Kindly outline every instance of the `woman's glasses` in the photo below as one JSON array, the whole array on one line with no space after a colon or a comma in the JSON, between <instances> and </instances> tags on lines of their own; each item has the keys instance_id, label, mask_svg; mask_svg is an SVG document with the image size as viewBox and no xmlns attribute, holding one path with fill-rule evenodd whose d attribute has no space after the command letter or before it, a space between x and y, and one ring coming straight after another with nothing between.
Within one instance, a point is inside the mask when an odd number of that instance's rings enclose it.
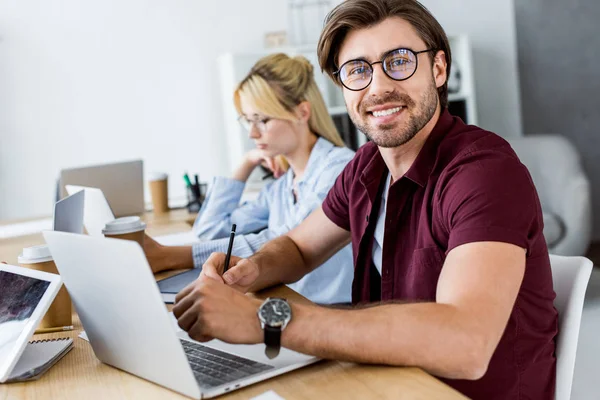
<instances>
[{"instance_id":1,"label":"woman's glasses","mask_svg":"<svg viewBox=\"0 0 600 400\"><path fill-rule=\"evenodd\" d=\"M252 131L251 130L253 125L257 128L260 133L265 133L267 129L268 122L272 120L272 118L266 117L262 118L252 119L252 120L247 118L242 114L238 119L238 121L243 128L248 132Z\"/></svg>"}]
</instances>

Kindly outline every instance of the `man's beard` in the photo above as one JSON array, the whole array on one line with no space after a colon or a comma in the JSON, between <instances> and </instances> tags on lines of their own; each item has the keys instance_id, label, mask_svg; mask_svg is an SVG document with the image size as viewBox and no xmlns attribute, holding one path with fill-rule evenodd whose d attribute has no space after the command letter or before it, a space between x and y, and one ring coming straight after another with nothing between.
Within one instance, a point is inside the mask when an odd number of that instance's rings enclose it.
<instances>
[{"instance_id":1,"label":"man's beard","mask_svg":"<svg viewBox=\"0 0 600 400\"><path fill-rule=\"evenodd\" d=\"M439 100L437 90L432 80L432 83L422 96L418 105L407 95L398 93L394 91L376 99L369 99L360 103L358 116L350 113L350 117L357 128L379 147L391 148L400 146L410 141L434 116ZM401 125L397 122L390 124L382 124L375 127L368 124L360 118L367 114L365 109L387 103L398 103L402 104L407 108L400 111L404 113L412 112L405 123Z\"/></svg>"}]
</instances>

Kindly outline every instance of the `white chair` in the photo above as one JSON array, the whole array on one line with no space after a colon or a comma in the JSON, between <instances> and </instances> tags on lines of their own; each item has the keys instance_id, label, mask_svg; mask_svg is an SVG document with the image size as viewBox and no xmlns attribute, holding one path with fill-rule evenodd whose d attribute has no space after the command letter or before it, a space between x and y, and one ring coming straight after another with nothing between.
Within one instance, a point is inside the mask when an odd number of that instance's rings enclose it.
<instances>
[{"instance_id":1,"label":"white chair","mask_svg":"<svg viewBox=\"0 0 600 400\"><path fill-rule=\"evenodd\" d=\"M556 342L556 353L557 363L555 400L566 400L570 399L578 340L584 299L593 264L589 259L582 257L569 257L550 255L550 259L553 278L553 284L556 295L554 303L559 315L558 320L559 332Z\"/></svg>"},{"instance_id":2,"label":"white chair","mask_svg":"<svg viewBox=\"0 0 600 400\"><path fill-rule=\"evenodd\" d=\"M544 227L543 231L550 253L567 256L584 256L591 242L592 232L592 213L591 186L582 165L580 154L572 143L563 136L548 134L535 134L508 140L524 165L528 168L537 190L542 207Z\"/></svg>"}]
</instances>

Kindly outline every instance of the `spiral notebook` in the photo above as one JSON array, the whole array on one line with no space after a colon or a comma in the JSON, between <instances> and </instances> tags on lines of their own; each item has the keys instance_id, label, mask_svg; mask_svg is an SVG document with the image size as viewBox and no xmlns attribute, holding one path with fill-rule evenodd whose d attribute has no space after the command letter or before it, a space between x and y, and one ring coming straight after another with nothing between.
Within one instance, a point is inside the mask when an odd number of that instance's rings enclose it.
<instances>
[{"instance_id":1,"label":"spiral notebook","mask_svg":"<svg viewBox=\"0 0 600 400\"><path fill-rule=\"evenodd\" d=\"M6 382L18 382L23 381L36 380L68 353L73 347L73 340L70 338L58 338L60 339L38 340L29 342L24 350Z\"/></svg>"}]
</instances>

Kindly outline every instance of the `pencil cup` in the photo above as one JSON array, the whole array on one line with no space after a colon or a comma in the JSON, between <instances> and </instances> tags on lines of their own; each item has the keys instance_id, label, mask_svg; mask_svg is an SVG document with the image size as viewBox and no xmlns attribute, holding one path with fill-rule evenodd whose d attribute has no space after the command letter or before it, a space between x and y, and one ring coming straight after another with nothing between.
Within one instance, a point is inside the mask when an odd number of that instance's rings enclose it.
<instances>
[{"instance_id":1,"label":"pencil cup","mask_svg":"<svg viewBox=\"0 0 600 400\"><path fill-rule=\"evenodd\" d=\"M168 198L168 175L163 173L154 173L149 176L148 180L151 197L153 206L153 210L155 214L163 214L169 211Z\"/></svg>"},{"instance_id":2,"label":"pencil cup","mask_svg":"<svg viewBox=\"0 0 600 400\"><path fill-rule=\"evenodd\" d=\"M72 306L71 299L64 285L63 285L39 325L38 329L59 328L72 329ZM47 245L42 245L24 248L22 253L18 258L19 265L26 268L49 273L58 274L56 266Z\"/></svg>"},{"instance_id":3,"label":"pencil cup","mask_svg":"<svg viewBox=\"0 0 600 400\"><path fill-rule=\"evenodd\" d=\"M143 249L144 245L144 241L146 224L137 216L132 216L130 217L125 217L119 218L107 223L102 231L105 237L116 238L118 239L131 240L138 242Z\"/></svg>"},{"instance_id":4,"label":"pencil cup","mask_svg":"<svg viewBox=\"0 0 600 400\"><path fill-rule=\"evenodd\" d=\"M200 197L198 197L199 192L199 188L194 186L187 186L187 208L189 213L195 213L199 211L202 204Z\"/></svg>"}]
</instances>

